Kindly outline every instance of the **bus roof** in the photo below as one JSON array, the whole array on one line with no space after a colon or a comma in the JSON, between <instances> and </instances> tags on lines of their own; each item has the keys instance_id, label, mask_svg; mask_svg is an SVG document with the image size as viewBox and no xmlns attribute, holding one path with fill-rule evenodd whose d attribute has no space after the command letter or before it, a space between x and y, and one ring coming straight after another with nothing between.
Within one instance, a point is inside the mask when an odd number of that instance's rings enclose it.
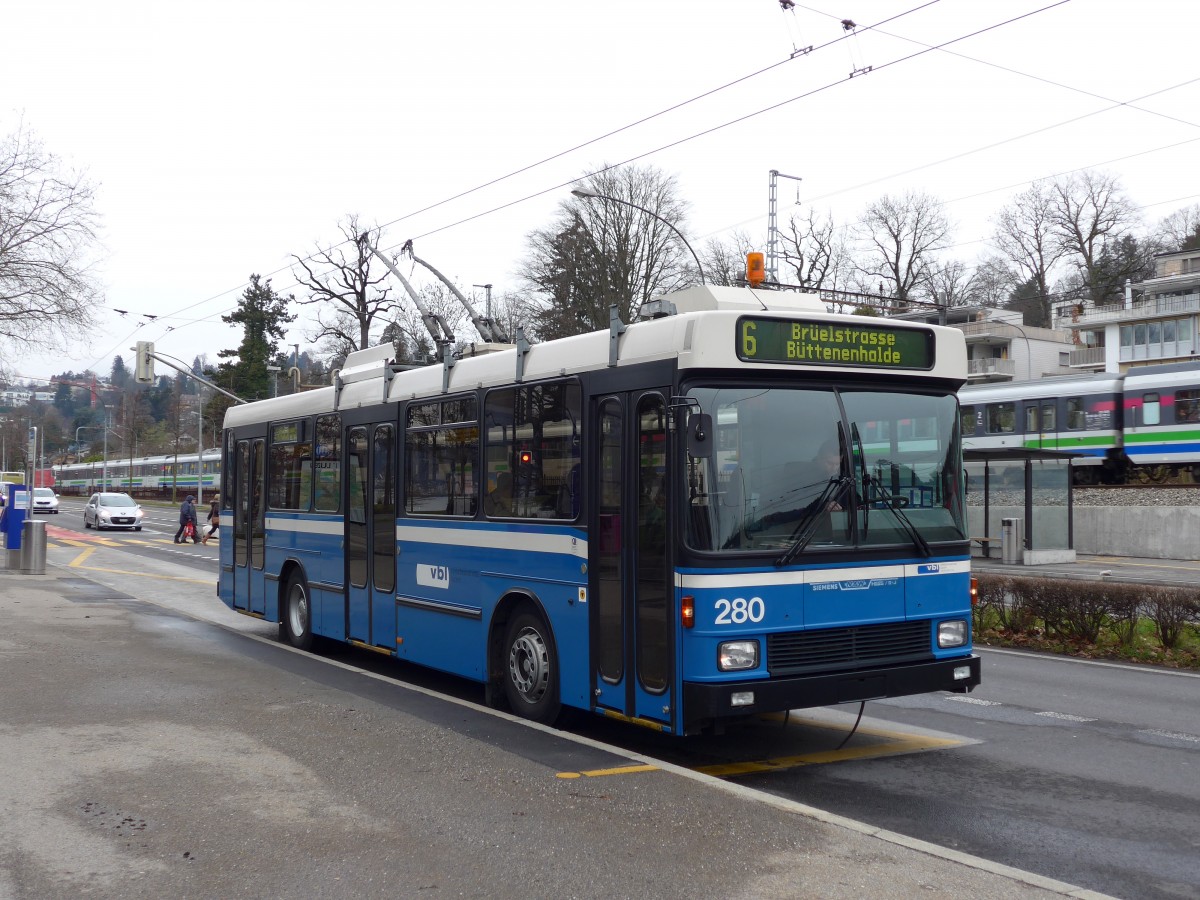
<instances>
[{"instance_id":1,"label":"bus roof","mask_svg":"<svg viewBox=\"0 0 1200 900\"><path fill-rule=\"evenodd\" d=\"M831 367L783 361L750 361L739 355L738 324L742 319L796 321L819 326L838 326L849 331L919 332L932 335L932 368L917 370L838 364L836 372L886 376L900 373L950 381L956 389L966 378L965 338L958 329L888 319L828 313L817 295L703 285L665 296L642 308L643 318L624 327L623 333L599 331L531 345L523 355L512 345L471 345L449 370L437 364L397 372L387 346L351 352L339 376L340 385L228 408L224 427L349 408L454 393L523 381L535 381L601 369L611 365L623 366L672 359L680 370L820 371L829 374Z\"/></svg>"}]
</instances>

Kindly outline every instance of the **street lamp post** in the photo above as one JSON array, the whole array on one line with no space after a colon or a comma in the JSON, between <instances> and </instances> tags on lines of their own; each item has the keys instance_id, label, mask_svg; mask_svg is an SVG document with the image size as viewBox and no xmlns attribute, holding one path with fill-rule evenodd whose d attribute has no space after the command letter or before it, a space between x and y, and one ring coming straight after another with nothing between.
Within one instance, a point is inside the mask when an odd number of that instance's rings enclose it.
<instances>
[{"instance_id":1,"label":"street lamp post","mask_svg":"<svg viewBox=\"0 0 1200 900\"><path fill-rule=\"evenodd\" d=\"M696 253L688 241L674 224L650 210L624 199L612 197L582 188L577 188L570 191L573 195L586 199L599 199L631 207L640 211L658 220L672 230L692 255L702 284L706 284L703 268Z\"/></svg>"}]
</instances>

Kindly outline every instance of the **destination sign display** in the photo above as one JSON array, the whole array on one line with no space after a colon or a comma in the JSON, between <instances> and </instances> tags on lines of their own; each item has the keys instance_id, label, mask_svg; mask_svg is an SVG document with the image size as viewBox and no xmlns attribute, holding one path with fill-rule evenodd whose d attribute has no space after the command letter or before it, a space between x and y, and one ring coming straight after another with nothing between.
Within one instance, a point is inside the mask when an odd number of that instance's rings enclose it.
<instances>
[{"instance_id":1,"label":"destination sign display","mask_svg":"<svg viewBox=\"0 0 1200 900\"><path fill-rule=\"evenodd\" d=\"M888 325L743 317L738 323L737 356L744 361L834 366L919 369L930 370L934 364L933 333L925 329L900 328Z\"/></svg>"}]
</instances>

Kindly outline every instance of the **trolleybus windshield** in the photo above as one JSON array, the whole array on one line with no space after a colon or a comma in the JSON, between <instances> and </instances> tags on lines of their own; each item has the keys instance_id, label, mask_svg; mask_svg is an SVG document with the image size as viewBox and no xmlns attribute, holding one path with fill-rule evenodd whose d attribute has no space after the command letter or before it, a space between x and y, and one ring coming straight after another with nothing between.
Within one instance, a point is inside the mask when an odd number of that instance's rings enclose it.
<instances>
[{"instance_id":1,"label":"trolleybus windshield","mask_svg":"<svg viewBox=\"0 0 1200 900\"><path fill-rule=\"evenodd\" d=\"M962 492L960 427L954 395L848 388L742 387L693 387L687 395L696 401L691 410L710 414L716 430L713 453L705 457L687 459L685 492L688 499L688 541L695 550L715 552L784 552L795 548L798 531L808 532L800 554L859 547L906 546L927 554L929 544L966 540Z\"/></svg>"}]
</instances>

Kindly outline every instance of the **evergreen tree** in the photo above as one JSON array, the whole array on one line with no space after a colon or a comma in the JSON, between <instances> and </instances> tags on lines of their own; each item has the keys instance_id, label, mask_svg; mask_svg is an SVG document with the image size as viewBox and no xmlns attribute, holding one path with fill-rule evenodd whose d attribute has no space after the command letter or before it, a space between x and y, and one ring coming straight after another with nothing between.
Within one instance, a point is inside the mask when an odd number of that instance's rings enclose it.
<instances>
[{"instance_id":1,"label":"evergreen tree","mask_svg":"<svg viewBox=\"0 0 1200 900\"><path fill-rule=\"evenodd\" d=\"M217 354L222 360L214 374L213 381L244 400L262 399L272 395L271 375L266 368L280 352L279 345L286 333L285 325L294 321L296 315L288 313L288 304L295 298L276 294L269 279L263 282L258 274L252 274L236 310L221 318L225 323L243 326L243 338L238 348L221 350ZM233 401L219 393L206 404L206 414L219 422L223 420L224 411Z\"/></svg>"}]
</instances>

